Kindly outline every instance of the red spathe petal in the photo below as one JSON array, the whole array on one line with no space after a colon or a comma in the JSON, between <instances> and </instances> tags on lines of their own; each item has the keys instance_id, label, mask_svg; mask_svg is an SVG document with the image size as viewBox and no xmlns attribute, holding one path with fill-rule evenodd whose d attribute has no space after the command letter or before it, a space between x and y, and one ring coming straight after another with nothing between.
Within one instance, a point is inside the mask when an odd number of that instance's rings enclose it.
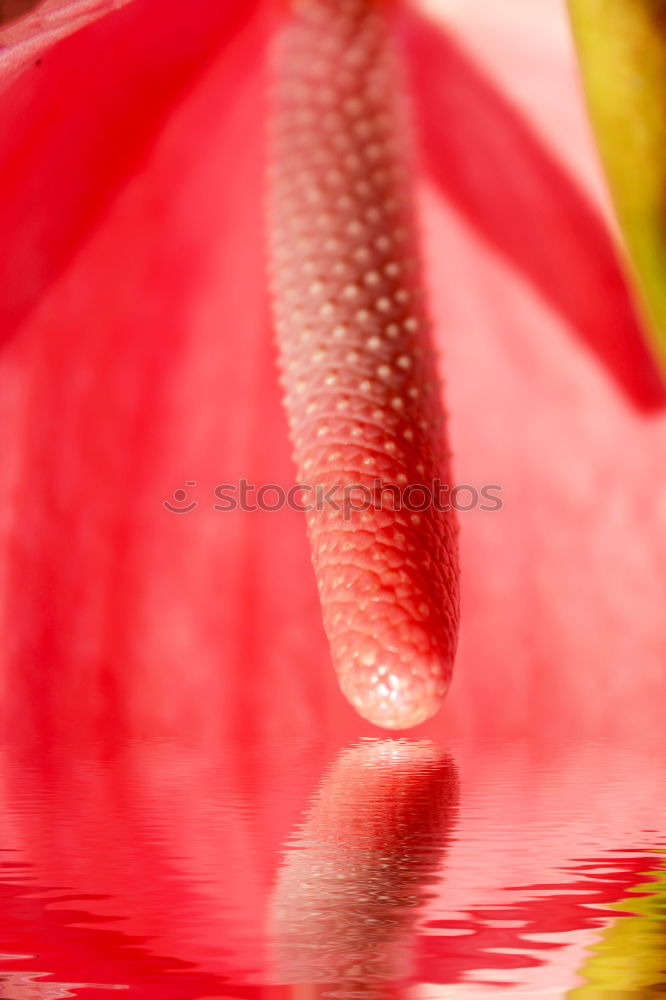
<instances>
[{"instance_id":1,"label":"red spathe petal","mask_svg":"<svg viewBox=\"0 0 666 1000\"><path fill-rule=\"evenodd\" d=\"M222 513L213 509L218 482L292 483L293 474L276 385L265 294L261 209L264 21L206 2L180 6L139 0L60 43L1 96L5 168L0 209L7 294L2 351L2 674L6 717L14 725L213 735L220 726L354 728L330 670L300 514ZM642 734L658 723L663 694L666 504L663 464L666 429L659 405L639 408L624 384L573 330L571 317L500 255L502 226L514 225L523 260L546 236L540 226L542 166L537 158L516 160L525 177L521 212L498 217L492 246L483 218L473 228L427 180L421 190L432 297L445 364L458 481L502 486L503 511L461 514L463 617L459 668L439 731L624 728ZM589 202L593 164L565 33L548 34L563 15L551 4L521 8L520 29L487 8L485 31L468 30L464 16L449 24L512 95L519 111ZM586 256L576 198L549 217L547 235L564 267L574 258L582 280L567 293L609 305L588 315L599 344L609 315L626 312L626 293ZM491 163L471 163L466 196L478 214L498 192ZM462 102L448 108L452 130L467 136L485 128L480 108ZM186 483L197 510L179 516L161 505ZM424 86L414 100L435 116L437 94Z\"/></svg>"},{"instance_id":2,"label":"red spathe petal","mask_svg":"<svg viewBox=\"0 0 666 1000\"><path fill-rule=\"evenodd\" d=\"M40 0L9 0L0 12L0 90L32 60L38 62L42 53L58 41L100 17L106 16L125 5L131 0Z\"/></svg>"},{"instance_id":3,"label":"red spathe petal","mask_svg":"<svg viewBox=\"0 0 666 1000\"><path fill-rule=\"evenodd\" d=\"M472 711L477 726L494 728L498 710L505 724L527 733L542 728L565 733L572 727L654 733L663 683L662 665L666 646L661 608L666 595L663 571L666 485L661 459L666 432L663 408L646 415L567 323L495 253L430 190L424 199L437 327L448 350L449 394L459 481L501 483L505 508L499 513L461 515L463 602L459 667L448 712ZM484 7L485 34L461 15L455 26L460 45L486 53L493 80L500 76L535 137L547 135L561 165L565 162L557 140L567 135L567 150L574 141L581 160L565 167L588 200L591 148L577 89L569 38L559 21L566 15L554 4L545 11L519 6L522 30L500 11ZM552 248L552 264L571 276L569 295L578 295L601 341L605 335L609 314L626 315L626 290L598 266L598 247L581 245L575 201L563 199L559 216L549 212L544 230L539 162L519 160L515 168L526 172L519 208L505 213L503 225L519 231L526 250L547 240ZM478 206L488 197L508 197L505 187L498 190L494 162L482 159L470 167ZM555 74L560 81L556 91L544 86ZM501 69L490 54L502 46ZM632 324L621 334L626 341L636 334ZM537 62L530 47L539 44L542 56ZM460 102L461 119L472 110ZM522 73L525 84L520 89L514 75ZM432 89L419 99L432 102Z\"/></svg>"}]
</instances>

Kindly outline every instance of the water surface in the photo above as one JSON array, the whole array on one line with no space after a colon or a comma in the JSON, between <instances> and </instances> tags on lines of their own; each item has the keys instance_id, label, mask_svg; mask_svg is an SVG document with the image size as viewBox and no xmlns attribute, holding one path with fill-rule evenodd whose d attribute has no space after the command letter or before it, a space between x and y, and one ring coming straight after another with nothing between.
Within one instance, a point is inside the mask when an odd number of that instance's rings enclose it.
<instances>
[{"instance_id":1,"label":"water surface","mask_svg":"<svg viewBox=\"0 0 666 1000\"><path fill-rule=\"evenodd\" d=\"M661 996L666 992L666 848L664 818L666 753L653 747L643 751L606 741L536 747L526 742L440 743L427 740L361 739L341 746L287 740L248 746L245 741L202 750L174 742L133 742L114 747L4 748L0 753L0 996L12 1000L109 997L109 990L157 1000L269 997L465 998L516 997L627 998Z\"/></svg>"}]
</instances>

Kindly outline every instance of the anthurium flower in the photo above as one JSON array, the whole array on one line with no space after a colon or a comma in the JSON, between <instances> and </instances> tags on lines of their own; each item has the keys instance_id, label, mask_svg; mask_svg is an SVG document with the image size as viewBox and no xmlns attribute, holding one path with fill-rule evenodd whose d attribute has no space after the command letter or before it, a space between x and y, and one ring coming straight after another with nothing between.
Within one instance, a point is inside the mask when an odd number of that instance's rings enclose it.
<instances>
[{"instance_id":1,"label":"anthurium flower","mask_svg":"<svg viewBox=\"0 0 666 1000\"><path fill-rule=\"evenodd\" d=\"M32 30L47 17L41 6L4 26L6 84L0 97L2 279L2 682L5 725L40 732L195 733L205 739L226 728L356 730L355 715L340 696L330 665L300 512L216 510L218 486L242 481L288 487L295 481L275 370L264 255L266 40L285 14L266 5L134 0L66 36L43 48ZM555 1L465 4L452 1L395 10L394 31L406 61L417 136L415 173L434 338L442 356L456 483L500 488L502 510L461 512L461 633L456 675L446 708L431 726L451 732L614 729L643 735L658 725L663 692L666 500L662 458L666 441L663 389L646 350L614 247L608 210L588 131L565 13ZM107 9L81 6L81 17Z\"/></svg>"}]
</instances>

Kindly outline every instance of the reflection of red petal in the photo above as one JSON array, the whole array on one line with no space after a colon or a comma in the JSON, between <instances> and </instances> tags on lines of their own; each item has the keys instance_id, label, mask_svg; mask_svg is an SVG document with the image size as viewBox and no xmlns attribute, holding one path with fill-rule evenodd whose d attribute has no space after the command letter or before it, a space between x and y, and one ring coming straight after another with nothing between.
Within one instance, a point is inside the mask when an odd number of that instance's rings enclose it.
<instances>
[{"instance_id":1,"label":"reflection of red petal","mask_svg":"<svg viewBox=\"0 0 666 1000\"><path fill-rule=\"evenodd\" d=\"M527 975L526 970L537 969L550 961L557 966L561 961L557 952L565 952L567 945L583 934L593 932L609 921L608 904L615 904L643 880L642 875L654 865L654 855L645 848L633 854L619 855L609 872L608 858L603 857L569 865L564 880L512 887L519 898L513 905L469 908L469 912L450 919L428 921L425 934L418 939L416 962L419 981L452 983L469 981L472 976L476 982L492 982L498 971L504 974L514 969L512 978L521 983ZM535 949L533 936L541 936ZM580 868L582 877L574 878ZM600 868L605 875L596 874Z\"/></svg>"},{"instance_id":2,"label":"reflection of red petal","mask_svg":"<svg viewBox=\"0 0 666 1000\"><path fill-rule=\"evenodd\" d=\"M272 863L269 843L263 844L264 859L240 802L250 794L240 764L227 758L202 757L176 745L142 745L113 754L92 747L61 751L52 758L34 753L29 766L13 753L2 759L6 803L16 822L13 836L5 834L0 862L0 886L6 918L0 938L0 951L31 953L34 961L15 961L12 966L50 972L56 980L128 984L140 997L183 1000L218 991L232 974L234 982L265 982L262 924L268 881L260 867ZM26 786L34 790L39 803L23 810Z\"/></svg>"}]
</instances>

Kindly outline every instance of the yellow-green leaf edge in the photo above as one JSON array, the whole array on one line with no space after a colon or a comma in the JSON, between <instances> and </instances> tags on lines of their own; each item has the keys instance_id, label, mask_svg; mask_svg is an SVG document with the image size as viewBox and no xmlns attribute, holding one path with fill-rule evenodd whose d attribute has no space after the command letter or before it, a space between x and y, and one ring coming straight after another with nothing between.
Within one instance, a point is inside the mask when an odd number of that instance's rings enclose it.
<instances>
[{"instance_id":1,"label":"yellow-green leaf edge","mask_svg":"<svg viewBox=\"0 0 666 1000\"><path fill-rule=\"evenodd\" d=\"M567 0L591 119L628 255L634 283L649 339L666 377L666 0Z\"/></svg>"}]
</instances>

